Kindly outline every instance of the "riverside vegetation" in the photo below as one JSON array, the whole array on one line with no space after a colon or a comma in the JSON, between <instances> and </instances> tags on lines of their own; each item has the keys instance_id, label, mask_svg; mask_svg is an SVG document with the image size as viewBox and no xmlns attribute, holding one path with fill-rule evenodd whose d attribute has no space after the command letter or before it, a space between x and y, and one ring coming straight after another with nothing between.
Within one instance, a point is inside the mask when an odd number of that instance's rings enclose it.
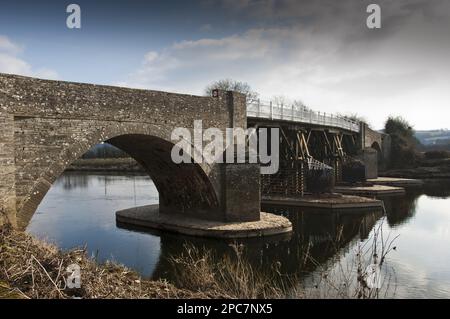
<instances>
[{"instance_id":1,"label":"riverside vegetation","mask_svg":"<svg viewBox=\"0 0 450 319\"><path fill-rule=\"evenodd\" d=\"M410 124L404 119L400 117L390 117L386 122L384 132L391 136L391 159L386 171L382 172L383 176L426 179L450 179L450 152L443 150L434 150L429 148L425 148L416 137L414 130Z\"/></svg>"},{"instance_id":2,"label":"riverside vegetation","mask_svg":"<svg viewBox=\"0 0 450 319\"><path fill-rule=\"evenodd\" d=\"M365 246L360 245L352 258L330 270L317 263L320 275L311 287L302 286L296 276L289 276L279 273L280 265L275 263L270 271L263 271L252 266L245 258L245 245L232 244L234 255L217 256L210 250L205 250L186 245L181 254L170 258L170 262L175 271L176 276L172 281L143 279L135 272L121 265L111 262L100 264L93 258L89 258L84 248L62 251L55 247L7 225L0 227L0 298L138 298L358 298L363 299L391 296L392 292L391 286L395 284L388 272L384 271L382 286L372 289L368 283L367 267L374 264L381 268L386 268L386 258L389 252L394 249L393 239L384 238L380 226L374 231L372 240ZM66 283L66 267L75 263L81 267L81 289L68 289ZM314 262L307 248L303 254L304 262ZM336 250L338 250L340 238L336 238Z\"/></svg>"},{"instance_id":3,"label":"riverside vegetation","mask_svg":"<svg viewBox=\"0 0 450 319\"><path fill-rule=\"evenodd\" d=\"M0 281L1 285L0 298L23 298L27 299L34 298L93 298L207 298L211 296L206 293L195 292L179 289L164 281L151 281L143 280L134 272L120 265L108 262L101 265L96 263L94 259L88 258L84 249L75 249L67 251L60 251L55 246L36 239L25 233L14 230L9 226L1 226L0 231ZM82 273L82 284L80 289L67 289L65 279L66 267L75 263L80 266Z\"/></svg>"}]
</instances>

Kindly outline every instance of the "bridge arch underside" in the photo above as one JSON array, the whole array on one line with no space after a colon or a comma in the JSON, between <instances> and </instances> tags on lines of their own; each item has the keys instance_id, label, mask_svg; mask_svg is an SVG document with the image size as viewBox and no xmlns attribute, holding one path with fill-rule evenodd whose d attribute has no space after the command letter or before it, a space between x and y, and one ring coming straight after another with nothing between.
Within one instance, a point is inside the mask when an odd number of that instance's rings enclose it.
<instances>
[{"instance_id":1,"label":"bridge arch underside","mask_svg":"<svg viewBox=\"0 0 450 319\"><path fill-rule=\"evenodd\" d=\"M162 139L146 135L123 135L107 140L106 142L126 152L140 164L146 171L152 179L159 192L161 213L196 213L209 214L211 209L219 207L218 199L211 183L203 170L198 164L190 163L175 164L171 158L171 152L173 144Z\"/></svg>"},{"instance_id":2,"label":"bridge arch underside","mask_svg":"<svg viewBox=\"0 0 450 319\"><path fill-rule=\"evenodd\" d=\"M171 154L173 143L167 140L164 136L170 136L169 131L159 126L150 125L122 124L118 123L109 127L104 125L99 129L93 128L76 130L83 133L83 136L69 135L71 138L61 139L65 127L59 123L55 125L55 131L60 130L58 140L47 138L45 145L35 145L32 152L27 152L27 142L20 143L21 134L17 134L18 145L24 145L15 150L20 154L16 169L16 180L17 216L18 226L23 229L27 226L38 206L54 182L64 171L68 166L95 145L104 142L111 144L127 153L141 165L152 179L159 193L159 208L161 213L172 213L189 215L205 219L218 220L222 219L217 187L214 183L214 168L201 166L194 163L185 163L177 164L172 161ZM39 124L35 123L34 129L39 130Z\"/></svg>"}]
</instances>

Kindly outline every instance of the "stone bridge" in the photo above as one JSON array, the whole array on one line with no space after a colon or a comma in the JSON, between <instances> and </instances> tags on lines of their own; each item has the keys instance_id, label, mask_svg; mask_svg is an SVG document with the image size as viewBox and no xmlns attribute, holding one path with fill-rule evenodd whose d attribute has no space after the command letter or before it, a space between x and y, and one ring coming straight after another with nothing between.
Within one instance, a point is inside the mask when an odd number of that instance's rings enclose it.
<instances>
[{"instance_id":1,"label":"stone bridge","mask_svg":"<svg viewBox=\"0 0 450 319\"><path fill-rule=\"evenodd\" d=\"M280 160L289 164L280 181L281 192L287 194L286 183L292 186L294 195L303 194L303 166L290 165L300 160L303 164L311 159L318 160L339 169L344 156L362 154L370 178L376 175L377 159L381 162L388 149L387 145L388 137L372 130L363 123L348 119L293 106L283 106L246 104L245 96L235 92L217 91L214 97L204 97L145 90L35 79L21 76L0 74L0 225L6 217L21 228L25 228L37 207L53 183L69 165L98 143L107 142L123 150L140 163L154 182L159 194L159 214L190 216L201 220L224 222L258 221L261 217L260 211L261 193L266 179L261 180L259 164L211 163L175 164L171 158L172 143L171 138L173 128L182 127L194 130L194 120L203 120L203 130L212 127L221 129L225 135L225 128L254 126L279 127L281 132ZM269 189L278 185L276 177L269 176Z\"/></svg>"},{"instance_id":2,"label":"stone bridge","mask_svg":"<svg viewBox=\"0 0 450 319\"><path fill-rule=\"evenodd\" d=\"M230 127L246 127L246 105L245 96L238 93L218 91L218 97L205 97L96 85L43 80L11 75L0 74L0 211L0 220L6 216L12 223L24 228L52 184L70 164L95 145L105 141L123 150L141 164L151 177L160 194L160 204L159 209L161 213L181 213L207 220L226 221L251 221L260 219L259 164L175 164L171 159L171 133L175 127L184 127L193 130L194 120L203 119L203 130L212 127L223 129Z\"/></svg>"},{"instance_id":3,"label":"stone bridge","mask_svg":"<svg viewBox=\"0 0 450 319\"><path fill-rule=\"evenodd\" d=\"M389 161L390 157L391 144L391 140L389 135L372 130L366 123L361 123L360 142L364 160L366 164L366 174L368 178L376 178L378 175L378 168L385 168Z\"/></svg>"}]
</instances>

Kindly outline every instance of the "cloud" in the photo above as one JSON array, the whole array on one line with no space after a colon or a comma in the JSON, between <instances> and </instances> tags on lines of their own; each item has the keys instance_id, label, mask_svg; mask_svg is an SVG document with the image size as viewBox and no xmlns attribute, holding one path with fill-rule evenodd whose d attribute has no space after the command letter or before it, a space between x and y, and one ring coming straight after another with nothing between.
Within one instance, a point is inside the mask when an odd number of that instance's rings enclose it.
<instances>
[{"instance_id":1,"label":"cloud","mask_svg":"<svg viewBox=\"0 0 450 319\"><path fill-rule=\"evenodd\" d=\"M22 48L21 48L16 44L10 41L7 37L0 35L0 52L3 52L18 53L22 51Z\"/></svg>"},{"instance_id":2,"label":"cloud","mask_svg":"<svg viewBox=\"0 0 450 319\"><path fill-rule=\"evenodd\" d=\"M5 73L21 75L41 78L52 79L57 79L58 75L56 71L46 68L34 68L28 63L19 56L25 50L19 45L13 42L6 36L0 35L0 72Z\"/></svg>"},{"instance_id":3,"label":"cloud","mask_svg":"<svg viewBox=\"0 0 450 319\"><path fill-rule=\"evenodd\" d=\"M430 125L447 126L445 118L449 117L450 92L445 88L450 70L447 57L450 53L450 6L445 1L379 1L382 8L382 30L369 30L365 24L367 15L365 1L310 1L300 2L292 0L259 0L231 1L223 0L223 7L254 21L254 26L232 35L179 41L163 49L147 53L140 68L131 73L126 81L119 84L135 87L200 94L208 83L221 78L231 78L247 82L265 98L280 94L299 99L321 111L347 113L357 112L371 120L375 127L381 127L386 117L391 114L408 114L407 118L423 129ZM431 120L432 113L446 114L442 120Z\"/></svg>"},{"instance_id":4,"label":"cloud","mask_svg":"<svg viewBox=\"0 0 450 319\"><path fill-rule=\"evenodd\" d=\"M213 30L213 26L210 24L205 24L200 27L200 31L205 32L209 32Z\"/></svg>"}]
</instances>

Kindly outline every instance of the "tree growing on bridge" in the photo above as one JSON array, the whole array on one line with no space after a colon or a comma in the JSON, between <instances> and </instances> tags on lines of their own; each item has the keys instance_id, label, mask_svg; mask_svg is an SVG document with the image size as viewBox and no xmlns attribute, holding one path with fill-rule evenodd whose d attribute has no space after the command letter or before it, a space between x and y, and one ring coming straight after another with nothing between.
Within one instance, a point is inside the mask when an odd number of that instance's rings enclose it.
<instances>
[{"instance_id":1,"label":"tree growing on bridge","mask_svg":"<svg viewBox=\"0 0 450 319\"><path fill-rule=\"evenodd\" d=\"M403 118L398 116L394 117L390 116L386 122L384 131L391 136L391 157L390 166L393 168L399 168L410 167L415 165L419 156L417 148L420 144L420 143L415 136L413 127Z\"/></svg>"},{"instance_id":2,"label":"tree growing on bridge","mask_svg":"<svg viewBox=\"0 0 450 319\"><path fill-rule=\"evenodd\" d=\"M337 113L338 116L348 119L358 122L362 122L366 123L370 128L371 126L371 125L365 117L357 113L347 113L343 114L341 113Z\"/></svg>"},{"instance_id":3,"label":"tree growing on bridge","mask_svg":"<svg viewBox=\"0 0 450 319\"><path fill-rule=\"evenodd\" d=\"M247 102L253 102L257 100L259 96L257 92L253 90L249 84L245 82L236 81L231 79L223 79L214 82L208 85L205 89L205 95L211 96L213 90L218 89L228 91L235 91L246 95Z\"/></svg>"}]
</instances>

